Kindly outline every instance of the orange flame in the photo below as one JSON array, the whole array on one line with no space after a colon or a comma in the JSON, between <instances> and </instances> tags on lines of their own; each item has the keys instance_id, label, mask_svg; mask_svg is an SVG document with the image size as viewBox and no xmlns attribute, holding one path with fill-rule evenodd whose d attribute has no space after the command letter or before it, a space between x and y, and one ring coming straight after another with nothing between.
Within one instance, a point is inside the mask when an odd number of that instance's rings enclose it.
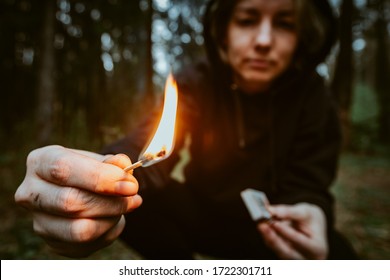
<instances>
[{"instance_id":1,"label":"orange flame","mask_svg":"<svg viewBox=\"0 0 390 280\"><path fill-rule=\"evenodd\" d=\"M144 161L143 166L145 167L151 165L164 159L168 157L172 152L174 147L175 129L176 118L177 110L178 96L178 92L176 82L171 73L167 79L165 86L164 105L162 115L157 129L152 139L149 144L140 155L139 160Z\"/></svg>"}]
</instances>

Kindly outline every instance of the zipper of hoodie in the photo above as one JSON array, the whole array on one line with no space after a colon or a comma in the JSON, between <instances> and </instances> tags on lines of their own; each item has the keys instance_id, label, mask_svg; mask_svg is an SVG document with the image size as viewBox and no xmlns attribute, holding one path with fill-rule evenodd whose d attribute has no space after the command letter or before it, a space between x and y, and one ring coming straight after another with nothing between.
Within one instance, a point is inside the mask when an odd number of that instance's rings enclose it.
<instances>
[{"instance_id":1,"label":"zipper of hoodie","mask_svg":"<svg viewBox=\"0 0 390 280\"><path fill-rule=\"evenodd\" d=\"M235 119L236 127L238 138L238 142L239 148L243 149L244 148L246 147L245 130L244 125L244 120L243 115L242 106L238 90L237 91L238 88L236 84L232 84L231 86L231 90L233 94L235 110L235 114L236 118Z\"/></svg>"},{"instance_id":2,"label":"zipper of hoodie","mask_svg":"<svg viewBox=\"0 0 390 280\"><path fill-rule=\"evenodd\" d=\"M275 99L273 92L268 100L268 123L270 132L268 144L269 145L268 156L270 163L270 170L271 174L270 183L270 190L275 193L277 191L276 178L277 174L275 163L275 129L274 124L275 126L274 97ZM246 148L246 143L244 121L242 103L239 94L238 88L236 84L231 84L231 90L233 94L234 103L235 109L235 113L236 119L235 119L238 138L238 144L241 149Z\"/></svg>"},{"instance_id":3,"label":"zipper of hoodie","mask_svg":"<svg viewBox=\"0 0 390 280\"><path fill-rule=\"evenodd\" d=\"M268 105L269 111L269 126L270 130L269 141L269 154L271 178L270 180L271 186L271 191L275 193L276 193L277 189L277 184L276 179L277 181L276 159L276 155L275 140L276 140L275 133L275 100L274 102L275 97L275 93L271 93L271 94Z\"/></svg>"}]
</instances>

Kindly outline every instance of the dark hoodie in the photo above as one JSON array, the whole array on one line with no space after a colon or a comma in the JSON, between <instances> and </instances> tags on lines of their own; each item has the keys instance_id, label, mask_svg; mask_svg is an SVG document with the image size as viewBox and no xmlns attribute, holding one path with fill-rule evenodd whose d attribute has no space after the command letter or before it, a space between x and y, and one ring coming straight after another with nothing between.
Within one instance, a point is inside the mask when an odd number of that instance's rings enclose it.
<instances>
[{"instance_id":1,"label":"dark hoodie","mask_svg":"<svg viewBox=\"0 0 390 280\"><path fill-rule=\"evenodd\" d=\"M179 92L177 139L174 152L167 160L150 167L137 169L134 174L140 184L140 193L144 196L145 207L156 207L147 203L148 197L156 197L179 186L194 198L196 206L185 212L202 212L202 218L184 221L172 212L181 211L179 207L169 206L172 211L164 212L180 220L181 228L190 228L186 223L196 224L197 228L204 229L201 222L204 221L211 235L228 224L232 225L237 233L231 231L232 237L243 239L254 234L255 227L240 197L240 191L247 188L254 188L266 193L271 203L279 203L292 204L300 202L308 202L319 206L324 210L328 221L328 229L332 229L332 206L333 200L329 188L335 176L340 145L340 134L336 111L331 96L322 79L316 73L313 67L325 58L334 40L330 33L323 46L304 67L289 70L276 82L274 87L267 93L250 96L241 93L238 89L232 88L228 70L226 70L216 54L215 46L208 31L209 8L205 18L205 41L209 62L186 68L174 76L178 80ZM104 152L109 153L126 153L134 162L152 133L155 121L159 114L158 110L152 114L125 138L107 147ZM326 1L314 1L319 5L332 26L334 20L329 6ZM180 205L180 192L171 192L171 203ZM189 162L183 161L181 154L185 150L189 152L190 158ZM239 255L239 247L229 257L246 258L245 254ZM171 174L174 169L176 174L183 172L184 182ZM210 216L219 221L214 226L206 221ZM131 235L131 224L124 233ZM229 256L226 252L222 256ZM157 211L163 211L160 207Z\"/></svg>"}]
</instances>

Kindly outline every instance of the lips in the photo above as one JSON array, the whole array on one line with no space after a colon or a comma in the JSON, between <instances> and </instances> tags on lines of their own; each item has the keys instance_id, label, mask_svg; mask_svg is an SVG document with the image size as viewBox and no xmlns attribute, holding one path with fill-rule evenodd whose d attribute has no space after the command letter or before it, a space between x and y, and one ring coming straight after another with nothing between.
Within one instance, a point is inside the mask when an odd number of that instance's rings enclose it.
<instances>
[{"instance_id":1,"label":"lips","mask_svg":"<svg viewBox=\"0 0 390 280\"><path fill-rule=\"evenodd\" d=\"M272 67L273 63L274 64L271 60L267 59L246 59L244 62L248 67L253 69L256 70L266 70Z\"/></svg>"}]
</instances>

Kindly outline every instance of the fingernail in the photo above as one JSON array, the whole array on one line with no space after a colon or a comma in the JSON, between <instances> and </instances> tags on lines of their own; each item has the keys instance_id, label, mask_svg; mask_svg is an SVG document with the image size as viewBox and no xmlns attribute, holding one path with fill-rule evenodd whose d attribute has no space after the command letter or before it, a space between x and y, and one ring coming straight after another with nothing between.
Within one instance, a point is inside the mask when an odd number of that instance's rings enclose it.
<instances>
[{"instance_id":1,"label":"fingernail","mask_svg":"<svg viewBox=\"0 0 390 280\"><path fill-rule=\"evenodd\" d=\"M138 186L135 183L127 181L120 181L115 184L115 191L117 194L126 195L132 195L136 194L138 190Z\"/></svg>"},{"instance_id":2,"label":"fingernail","mask_svg":"<svg viewBox=\"0 0 390 280\"><path fill-rule=\"evenodd\" d=\"M138 207L142 204L143 200L141 196L137 194L133 196L133 200L135 208L136 207Z\"/></svg>"}]
</instances>

